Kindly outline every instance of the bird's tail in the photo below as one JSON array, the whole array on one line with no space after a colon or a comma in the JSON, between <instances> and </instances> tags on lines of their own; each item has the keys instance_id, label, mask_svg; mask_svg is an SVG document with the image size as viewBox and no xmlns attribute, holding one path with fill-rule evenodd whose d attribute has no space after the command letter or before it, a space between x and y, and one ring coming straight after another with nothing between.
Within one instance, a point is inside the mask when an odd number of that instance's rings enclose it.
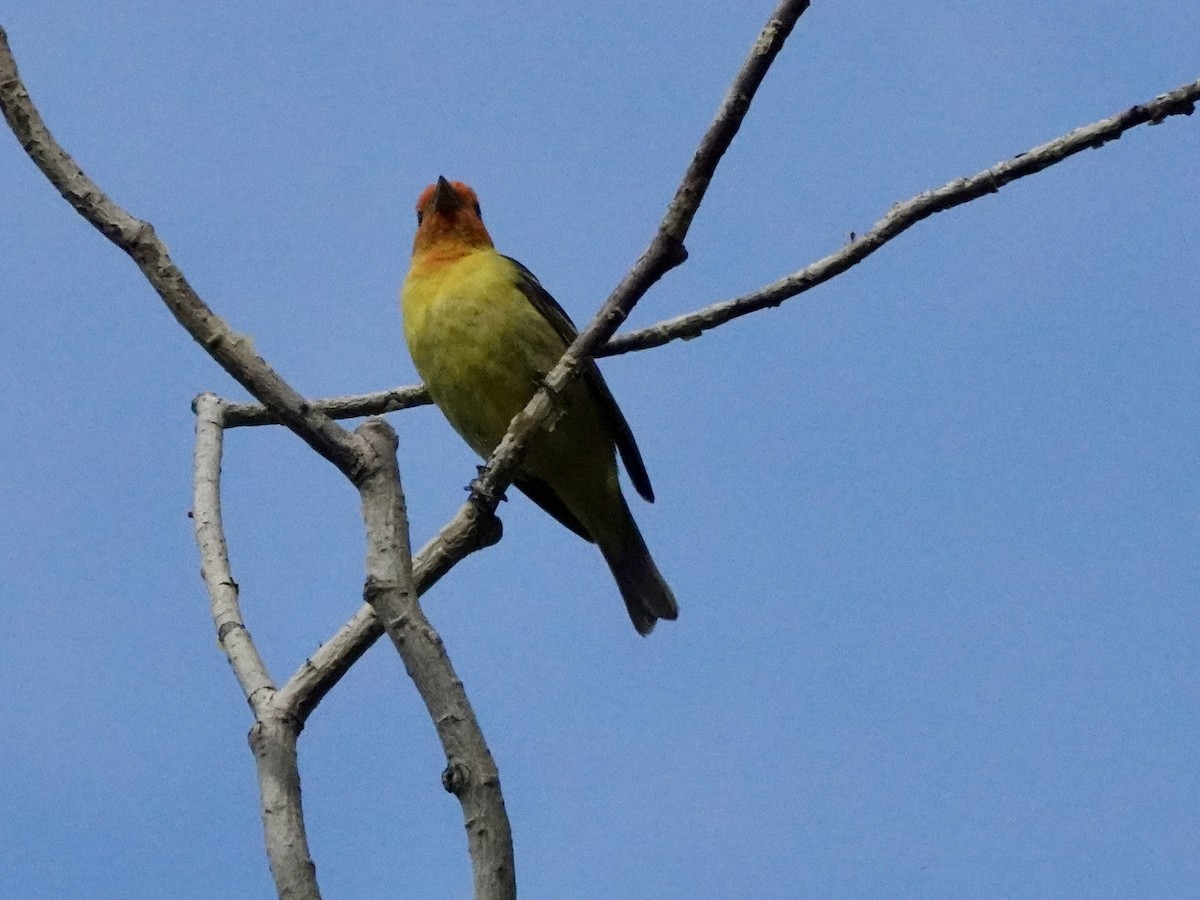
<instances>
[{"instance_id":1,"label":"bird's tail","mask_svg":"<svg viewBox=\"0 0 1200 900\"><path fill-rule=\"evenodd\" d=\"M597 541L603 555L612 572L635 628L642 635L649 634L658 619L675 620L679 612L674 595L659 571L632 516L622 498L624 521L620 532Z\"/></svg>"}]
</instances>

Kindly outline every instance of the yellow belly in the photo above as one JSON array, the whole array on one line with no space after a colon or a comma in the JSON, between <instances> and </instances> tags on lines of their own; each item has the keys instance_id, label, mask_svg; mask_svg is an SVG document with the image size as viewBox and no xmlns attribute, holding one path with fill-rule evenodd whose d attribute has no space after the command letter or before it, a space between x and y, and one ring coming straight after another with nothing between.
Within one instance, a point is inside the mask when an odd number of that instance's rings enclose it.
<instances>
[{"instance_id":1,"label":"yellow belly","mask_svg":"<svg viewBox=\"0 0 1200 900\"><path fill-rule=\"evenodd\" d=\"M543 377L567 349L562 339L516 286L518 275L512 263L490 250L478 250L427 273L415 267L406 280L401 294L404 330L412 358L433 399L453 427L480 456L488 457L502 438L514 416L525 407ZM551 486L587 525L617 492L614 444L582 379L574 382L565 396L564 413L552 431L538 435L522 468Z\"/></svg>"}]
</instances>

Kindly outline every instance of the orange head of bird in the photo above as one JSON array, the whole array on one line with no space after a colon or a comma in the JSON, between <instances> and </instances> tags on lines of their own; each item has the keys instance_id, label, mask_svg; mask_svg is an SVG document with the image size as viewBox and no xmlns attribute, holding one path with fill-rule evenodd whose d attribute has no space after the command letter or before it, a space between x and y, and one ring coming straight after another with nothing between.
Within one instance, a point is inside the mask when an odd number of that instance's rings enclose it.
<instances>
[{"instance_id":1,"label":"orange head of bird","mask_svg":"<svg viewBox=\"0 0 1200 900\"><path fill-rule=\"evenodd\" d=\"M473 189L461 182L451 182L440 176L437 182L423 190L416 204L418 226L414 240L414 255L425 252L463 253L475 248L492 247L493 243L482 221L478 198Z\"/></svg>"}]
</instances>

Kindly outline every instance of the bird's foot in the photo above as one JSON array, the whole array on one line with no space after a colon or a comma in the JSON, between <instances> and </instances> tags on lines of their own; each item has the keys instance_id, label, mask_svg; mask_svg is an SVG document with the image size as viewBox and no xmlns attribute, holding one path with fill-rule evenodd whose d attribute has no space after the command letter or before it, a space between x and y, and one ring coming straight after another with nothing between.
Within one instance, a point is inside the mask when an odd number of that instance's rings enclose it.
<instances>
[{"instance_id":1,"label":"bird's foot","mask_svg":"<svg viewBox=\"0 0 1200 900\"><path fill-rule=\"evenodd\" d=\"M478 500L482 506L488 507L489 511L495 508L499 503L508 500L504 491L496 492L488 489L478 476L463 488L470 493L473 500ZM487 466L480 465L476 467L478 475L482 476Z\"/></svg>"}]
</instances>

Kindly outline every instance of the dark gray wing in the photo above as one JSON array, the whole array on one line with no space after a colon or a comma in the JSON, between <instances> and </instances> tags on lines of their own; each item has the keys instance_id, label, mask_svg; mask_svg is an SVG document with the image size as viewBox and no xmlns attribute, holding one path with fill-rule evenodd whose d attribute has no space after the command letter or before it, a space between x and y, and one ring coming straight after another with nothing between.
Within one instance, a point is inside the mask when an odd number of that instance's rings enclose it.
<instances>
[{"instance_id":1,"label":"dark gray wing","mask_svg":"<svg viewBox=\"0 0 1200 900\"><path fill-rule=\"evenodd\" d=\"M632 432L594 360L585 361L581 376L590 391L614 438L616 445L631 481L640 496L653 503L654 493L644 464ZM578 335L577 329L566 312L545 289L531 271L515 260L505 257L515 265L521 277L517 286L548 322L568 346ZM580 530L549 509L554 515L574 530ZM541 501L527 490L533 499Z\"/></svg>"},{"instance_id":2,"label":"dark gray wing","mask_svg":"<svg viewBox=\"0 0 1200 900\"><path fill-rule=\"evenodd\" d=\"M514 477L513 484L545 511L562 524L587 541L594 544L594 539L580 521L575 517L549 485L539 479L522 474Z\"/></svg>"}]
</instances>

